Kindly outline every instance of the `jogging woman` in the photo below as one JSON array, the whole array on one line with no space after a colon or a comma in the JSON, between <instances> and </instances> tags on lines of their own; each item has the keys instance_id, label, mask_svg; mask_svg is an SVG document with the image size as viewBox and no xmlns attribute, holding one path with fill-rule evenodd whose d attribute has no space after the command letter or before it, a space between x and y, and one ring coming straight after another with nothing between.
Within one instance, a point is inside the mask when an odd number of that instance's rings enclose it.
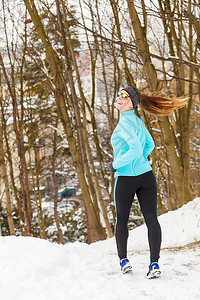
<instances>
[{"instance_id":1,"label":"jogging woman","mask_svg":"<svg viewBox=\"0 0 200 300\"><path fill-rule=\"evenodd\" d=\"M142 120L134 113L138 105L147 112L154 115L167 115L175 109L185 106L185 100L174 99L176 100L161 97L149 96L140 92L132 86L128 86L117 93L116 107L120 112L120 119L111 137L111 142L114 154L114 161L109 164L110 171L115 173L114 197L116 212L116 218L115 235L118 254L120 261L121 271L124 273L131 271L132 267L127 257L128 223L129 215L133 199L136 192L140 206L148 231L148 239L150 251L150 263L147 278L154 278L159 277L161 273L158 263L160 254L161 238L161 228L157 218L157 191L156 180L151 167L147 158L154 148L154 142L150 134L146 128Z\"/></svg>"}]
</instances>

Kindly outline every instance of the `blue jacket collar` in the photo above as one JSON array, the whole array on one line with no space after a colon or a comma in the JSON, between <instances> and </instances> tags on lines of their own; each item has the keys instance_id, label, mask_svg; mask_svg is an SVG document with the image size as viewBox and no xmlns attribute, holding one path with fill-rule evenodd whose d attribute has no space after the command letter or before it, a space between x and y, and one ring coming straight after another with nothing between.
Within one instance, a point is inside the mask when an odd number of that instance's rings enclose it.
<instances>
[{"instance_id":1,"label":"blue jacket collar","mask_svg":"<svg viewBox=\"0 0 200 300\"><path fill-rule=\"evenodd\" d=\"M135 113L134 109L130 109L132 110L128 110L120 114L120 118L121 118L126 115L135 115Z\"/></svg>"}]
</instances>

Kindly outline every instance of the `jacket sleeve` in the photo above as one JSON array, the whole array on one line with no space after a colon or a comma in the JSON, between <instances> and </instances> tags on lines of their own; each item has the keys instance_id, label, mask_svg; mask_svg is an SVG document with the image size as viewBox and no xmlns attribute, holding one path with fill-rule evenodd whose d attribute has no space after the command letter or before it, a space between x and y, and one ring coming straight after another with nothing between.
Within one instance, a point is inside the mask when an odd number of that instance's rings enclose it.
<instances>
[{"instance_id":1,"label":"jacket sleeve","mask_svg":"<svg viewBox=\"0 0 200 300\"><path fill-rule=\"evenodd\" d=\"M117 134L121 137L121 138L125 140L129 147L129 150L125 153L119 157L114 160L112 164L115 170L116 169L117 169L124 166L128 164L132 161L139 157L139 156L143 154L143 149L142 147L139 139L135 132L133 127L128 121L124 120L118 124Z\"/></svg>"},{"instance_id":2,"label":"jacket sleeve","mask_svg":"<svg viewBox=\"0 0 200 300\"><path fill-rule=\"evenodd\" d=\"M152 137L149 132L146 128L144 124L145 134L145 139L146 137L145 145L143 151L143 155L147 157L152 151L154 149L155 145Z\"/></svg>"}]
</instances>

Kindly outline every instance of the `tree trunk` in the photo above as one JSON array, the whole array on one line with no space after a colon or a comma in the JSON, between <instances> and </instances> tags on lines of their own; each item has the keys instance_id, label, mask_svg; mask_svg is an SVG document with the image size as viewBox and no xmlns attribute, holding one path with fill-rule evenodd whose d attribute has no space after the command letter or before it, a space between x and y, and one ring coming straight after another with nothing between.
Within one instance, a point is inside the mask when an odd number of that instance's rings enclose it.
<instances>
[{"instance_id":1,"label":"tree trunk","mask_svg":"<svg viewBox=\"0 0 200 300\"><path fill-rule=\"evenodd\" d=\"M8 136L6 128L6 122L4 114L4 110L1 96L0 97L0 104L1 110L2 122L1 120L3 130L3 134L5 141L6 148L6 152L7 160L9 165L9 169L10 177L14 194L15 200L17 204L19 221L19 224L22 236L24 235L24 231L23 224L24 220L23 219L22 207L21 202L18 195L18 191L16 185L15 186L14 173L13 169L12 156L8 140ZM1 78L0 81L1 83ZM2 96L2 91L1 94ZM1 77L1 73L0 75Z\"/></svg>"},{"instance_id":2,"label":"tree trunk","mask_svg":"<svg viewBox=\"0 0 200 300\"><path fill-rule=\"evenodd\" d=\"M0 125L0 167L2 171L4 184L5 186L6 199L7 209L7 217L9 226L10 234L11 235L15 235L14 223L12 215L12 208L10 195L8 178L6 170L6 165L4 156L5 156L3 145L3 137L2 132L2 128Z\"/></svg>"},{"instance_id":3,"label":"tree trunk","mask_svg":"<svg viewBox=\"0 0 200 300\"><path fill-rule=\"evenodd\" d=\"M142 60L147 81L149 85L150 90L155 91L157 90L159 82L158 83L156 71L154 66L152 63L149 50L149 46L143 29L141 25L141 23L135 8L134 1L132 0L127 0L128 8L133 30L134 30L135 36L136 41L135 41L138 48L138 53L140 56Z\"/></svg>"},{"instance_id":4,"label":"tree trunk","mask_svg":"<svg viewBox=\"0 0 200 300\"><path fill-rule=\"evenodd\" d=\"M184 185L183 184L184 194L184 198L182 204L187 202L191 200L190 187L190 173L189 150L189 141L190 133L189 122L189 118L188 111L192 108L189 106L183 108L178 111L178 118L176 123L178 126L178 130L180 134L179 143L180 147L177 150L179 151L182 170L183 175L183 179ZM177 11L181 18L178 21L178 29L179 36L177 35L173 19L173 14L171 9L170 0L165 0L165 10L162 11L162 18L164 26L165 32L168 38L169 47L171 56L176 56L175 51L173 45L173 40L175 45L178 57L182 60L182 29L183 31L182 24L182 10L181 13L178 5L177 7ZM176 96L180 97L185 94L185 86L184 81L176 79ZM174 71L177 78L184 78L185 66L182 64L178 65L177 63L173 63ZM192 45L192 41L190 37L189 47L191 53ZM162 6L161 0L159 0L160 9ZM166 20L170 20L167 26ZM190 58L192 61L192 54Z\"/></svg>"},{"instance_id":5,"label":"tree trunk","mask_svg":"<svg viewBox=\"0 0 200 300\"><path fill-rule=\"evenodd\" d=\"M134 81L133 77L129 69L127 62L127 58L124 46L122 41L122 37L120 25L120 22L118 14L117 2L114 0L110 0L111 5L113 12L114 17L117 30L117 34L119 39L121 51L122 59L123 57L124 68L126 79L128 85L136 86L135 82Z\"/></svg>"},{"instance_id":6,"label":"tree trunk","mask_svg":"<svg viewBox=\"0 0 200 300\"><path fill-rule=\"evenodd\" d=\"M149 50L149 46L146 39L145 35L135 8L134 1L132 0L127 0L130 18L131 18L132 26L135 34L136 42L138 48L138 52L142 60L144 67L146 77L149 84L150 91L155 91L159 88L159 84L156 73L155 68L152 63ZM164 138L163 139L165 142L165 147L167 155L168 161L170 165L172 171L174 182L176 194L175 196L178 201L180 207L185 203L184 196L184 183L183 185L184 180L183 173L180 164L180 162L175 150L175 145L172 133L170 129L170 125L168 117L159 117L159 125L161 129L162 134Z\"/></svg>"},{"instance_id":7,"label":"tree trunk","mask_svg":"<svg viewBox=\"0 0 200 300\"><path fill-rule=\"evenodd\" d=\"M17 146L18 150L18 154L20 159L20 163L19 167L20 171L20 176L21 192L23 207L24 217L26 224L27 228L26 229L26 234L30 236L31 236L31 208L29 205L30 201L28 200L29 198L28 177L25 159L25 152L24 148L22 130L18 125L17 118L18 114L17 103L16 98L11 88L5 68L2 58L1 53L0 54L0 63L2 66L3 71L7 84L10 94L12 100L13 110L13 117L14 129L16 137Z\"/></svg>"},{"instance_id":8,"label":"tree trunk","mask_svg":"<svg viewBox=\"0 0 200 300\"><path fill-rule=\"evenodd\" d=\"M46 239L46 235L44 221L43 213L42 208L42 199L40 189L40 174L39 159L40 161L39 152L39 148L38 150L35 144L33 145L34 149L35 157L35 167L36 177L37 193L38 199L36 200L38 203L38 215L40 230L40 236L42 239ZM34 138L34 142L35 143L35 139Z\"/></svg>"},{"instance_id":9,"label":"tree trunk","mask_svg":"<svg viewBox=\"0 0 200 300\"><path fill-rule=\"evenodd\" d=\"M71 37L67 23L66 24L66 30L68 38L71 54L73 63L75 68L77 80L78 82L79 91L81 96L82 104L83 124L83 136L85 144L87 156L87 161L89 162L89 166L92 174L92 178L94 182L95 189L98 197L106 227L108 234L109 237L112 237L113 235L108 218L107 212L103 199L98 180L93 161L91 150L88 139L87 128L87 124L85 106L85 99L82 88L81 83L80 76L79 74L75 56L74 50L72 46L71 39ZM100 211L99 210L97 206L96 208L96 212ZM65 39L65 36L63 36L63 39ZM64 4L63 7L64 9Z\"/></svg>"},{"instance_id":10,"label":"tree trunk","mask_svg":"<svg viewBox=\"0 0 200 300\"><path fill-rule=\"evenodd\" d=\"M85 144L87 157L86 158L86 166L84 163L84 165L87 169L87 165L89 162L89 166L92 174L92 177L98 198L100 203L103 216L105 222L109 237L113 236L111 228L109 222L106 209L103 200L100 188L95 170L93 162L93 158L91 153L91 149L89 144L87 130L87 124L85 106L85 98L82 90L80 78L76 61L76 59L73 47L71 41L71 35L68 27L67 20L65 20L65 26L68 38L71 54L73 63L75 68L78 84L80 94L82 102L83 124L83 139ZM67 47L65 42L65 38L64 27L62 31L63 37L63 42L65 49L65 54L67 51ZM98 215L98 219L99 217L99 210L98 205L95 201L96 212ZM60 14L60 25L63 26L61 12L59 12ZM63 7L63 11L65 12L65 8L62 0ZM87 172L88 174L91 172ZM90 180L89 177L88 180ZM96 198L96 193L95 196Z\"/></svg>"},{"instance_id":11,"label":"tree trunk","mask_svg":"<svg viewBox=\"0 0 200 300\"><path fill-rule=\"evenodd\" d=\"M54 193L55 191L54 200L54 216L58 233L58 237L59 243L60 243L64 244L64 240L61 228L60 227L59 219L58 214L57 208L58 198L58 188L57 184L56 167L56 158L57 140L57 132L58 131L54 130L53 148L52 165L52 173L54 185ZM56 129L57 127L58 119L57 121L56 119Z\"/></svg>"},{"instance_id":12,"label":"tree trunk","mask_svg":"<svg viewBox=\"0 0 200 300\"><path fill-rule=\"evenodd\" d=\"M179 206L180 208L184 203L184 186L183 173L180 165L180 161L176 153L175 145L172 133L170 129L170 125L169 121L167 117L159 117L159 126L163 129L162 133L164 142L165 140L165 145L167 150L166 154L167 156L167 160L170 164L171 169L173 176L174 181L174 185ZM174 158L172 161L172 157Z\"/></svg>"}]
</instances>

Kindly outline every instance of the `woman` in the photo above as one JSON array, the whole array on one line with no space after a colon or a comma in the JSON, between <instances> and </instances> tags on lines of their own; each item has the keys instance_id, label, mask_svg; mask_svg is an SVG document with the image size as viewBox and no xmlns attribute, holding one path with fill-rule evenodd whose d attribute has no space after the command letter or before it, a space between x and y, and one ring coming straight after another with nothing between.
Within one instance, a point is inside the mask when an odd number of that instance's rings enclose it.
<instances>
[{"instance_id":1,"label":"woman","mask_svg":"<svg viewBox=\"0 0 200 300\"><path fill-rule=\"evenodd\" d=\"M121 269L124 274L132 270L132 266L127 258L128 220L132 202L136 193L140 206L148 231L148 237L150 252L150 263L147 278L158 278L161 274L158 263L160 251L161 239L161 229L157 217L157 189L155 177L147 158L154 148L154 142L150 134L147 130L142 120L134 113L138 105L147 112L154 115L167 115L175 109L185 106L185 100L175 99L170 99L154 96L148 96L140 92L132 86L128 86L117 93L117 100L116 107L120 112L120 119L111 137L111 141L114 154L114 161L109 164L110 171L115 174L115 179L114 196L116 212L116 220L115 233L117 249L120 262Z\"/></svg>"}]
</instances>

